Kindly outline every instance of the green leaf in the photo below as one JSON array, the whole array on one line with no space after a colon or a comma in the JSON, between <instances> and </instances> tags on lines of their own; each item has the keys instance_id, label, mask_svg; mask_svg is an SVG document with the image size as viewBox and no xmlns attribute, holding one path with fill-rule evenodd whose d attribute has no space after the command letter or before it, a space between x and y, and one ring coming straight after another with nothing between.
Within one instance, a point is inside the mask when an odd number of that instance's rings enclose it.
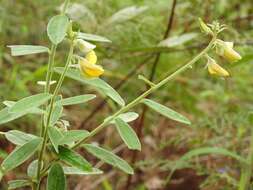
<instances>
[{"instance_id":1,"label":"green leaf","mask_svg":"<svg viewBox=\"0 0 253 190\"><path fill-rule=\"evenodd\" d=\"M63 133L63 137L60 139L59 143L60 145L73 143L74 142L82 140L88 137L90 133L88 131L84 130L69 130L71 131L67 131Z\"/></svg>"},{"instance_id":2,"label":"green leaf","mask_svg":"<svg viewBox=\"0 0 253 190\"><path fill-rule=\"evenodd\" d=\"M77 69L69 68L66 74L66 76L70 78L78 81L84 84L87 84L92 86L96 88L101 92L101 91L112 99L117 103L122 106L126 105L125 104L124 100L121 97L111 86L104 81L98 78L90 79L84 78ZM54 69L56 73L62 74L64 69L62 67L58 67Z\"/></svg>"},{"instance_id":3,"label":"green leaf","mask_svg":"<svg viewBox=\"0 0 253 190\"><path fill-rule=\"evenodd\" d=\"M59 146L59 153L58 155L61 160L72 166L82 170L85 171L92 171L92 167L91 164L80 155L77 153L69 149L62 146Z\"/></svg>"},{"instance_id":4,"label":"green leaf","mask_svg":"<svg viewBox=\"0 0 253 190\"><path fill-rule=\"evenodd\" d=\"M127 7L120 10L111 16L106 23L108 24L112 24L125 22L130 20L136 17L141 14L149 8L145 6L140 7L132 6L131 7Z\"/></svg>"},{"instance_id":5,"label":"green leaf","mask_svg":"<svg viewBox=\"0 0 253 190\"><path fill-rule=\"evenodd\" d=\"M59 153L58 147L59 143L63 136L63 135L59 130L58 128L50 126L48 129L48 135L51 142L56 152Z\"/></svg>"},{"instance_id":6,"label":"green leaf","mask_svg":"<svg viewBox=\"0 0 253 190\"><path fill-rule=\"evenodd\" d=\"M30 163L27 169L27 174L30 178L35 179L36 179L37 175L38 161L39 160L34 160L34 161ZM42 169L43 167L43 161L42 163Z\"/></svg>"},{"instance_id":7,"label":"green leaf","mask_svg":"<svg viewBox=\"0 0 253 190\"><path fill-rule=\"evenodd\" d=\"M21 188L26 186L30 186L31 184L31 182L27 180L11 180L13 181L9 181L8 184L8 190L16 189Z\"/></svg>"},{"instance_id":8,"label":"green leaf","mask_svg":"<svg viewBox=\"0 0 253 190\"><path fill-rule=\"evenodd\" d=\"M30 134L29 134L16 130L11 130L9 131L4 133L5 136L7 140L13 143L13 144L21 146L30 141L37 138L40 138L34 135Z\"/></svg>"},{"instance_id":9,"label":"green leaf","mask_svg":"<svg viewBox=\"0 0 253 190\"><path fill-rule=\"evenodd\" d=\"M63 109L62 105L58 104L55 104L52 111L51 117L49 123L50 126L54 126L55 124L59 119L62 115Z\"/></svg>"},{"instance_id":10,"label":"green leaf","mask_svg":"<svg viewBox=\"0 0 253 190\"><path fill-rule=\"evenodd\" d=\"M93 168L92 171L84 171L74 167L63 167L64 173L67 175L98 175L103 173L104 172L96 168Z\"/></svg>"},{"instance_id":11,"label":"green leaf","mask_svg":"<svg viewBox=\"0 0 253 190\"><path fill-rule=\"evenodd\" d=\"M77 38L80 39L81 39L89 41L105 42L111 43L112 42L108 39L104 37L92 34L85 33L79 32L78 33Z\"/></svg>"},{"instance_id":12,"label":"green leaf","mask_svg":"<svg viewBox=\"0 0 253 190\"><path fill-rule=\"evenodd\" d=\"M180 36L178 36L170 37L162 41L157 45L159 46L165 47L169 47L169 48L181 45L197 37L198 35L198 33L187 33L185 34L184 34Z\"/></svg>"},{"instance_id":13,"label":"green leaf","mask_svg":"<svg viewBox=\"0 0 253 190\"><path fill-rule=\"evenodd\" d=\"M45 111L39 108L32 108L31 111L30 109L28 113L31 114L43 114L44 112ZM13 101L4 101L3 104L10 108L11 107L17 102Z\"/></svg>"},{"instance_id":14,"label":"green leaf","mask_svg":"<svg viewBox=\"0 0 253 190\"><path fill-rule=\"evenodd\" d=\"M129 112L121 114L118 116L116 117L119 118L125 122L127 122L125 123L131 122L137 119L139 115L137 114L139 113L132 112ZM115 120L114 120L109 123L113 124L115 123Z\"/></svg>"},{"instance_id":15,"label":"green leaf","mask_svg":"<svg viewBox=\"0 0 253 190\"><path fill-rule=\"evenodd\" d=\"M96 157L109 164L120 169L125 172L129 174L133 174L134 173L133 170L129 164L121 158L109 151L100 147L90 144L86 144L82 146L90 153Z\"/></svg>"},{"instance_id":16,"label":"green leaf","mask_svg":"<svg viewBox=\"0 0 253 190\"><path fill-rule=\"evenodd\" d=\"M11 45L6 47L12 48L11 49L11 55L14 56L19 56L33 54L48 52L49 52L49 49L46 47L42 46L26 45Z\"/></svg>"},{"instance_id":17,"label":"green leaf","mask_svg":"<svg viewBox=\"0 0 253 190\"><path fill-rule=\"evenodd\" d=\"M197 156L208 154L216 154L226 156L233 158L241 163L246 164L248 164L248 161L239 155L226 149L217 147L204 147L200 148L194 149L188 152L181 157L180 158L176 163L174 167L172 169L169 175L169 178L167 179L170 179L177 168L181 166L183 162L190 160L192 157Z\"/></svg>"},{"instance_id":18,"label":"green leaf","mask_svg":"<svg viewBox=\"0 0 253 190\"><path fill-rule=\"evenodd\" d=\"M9 108L9 112L15 113L20 112L25 112L32 109L40 106L50 99L51 97L51 95L47 93L40 93L42 94L38 94L27 97L20 100L16 102L13 106Z\"/></svg>"},{"instance_id":19,"label":"green leaf","mask_svg":"<svg viewBox=\"0 0 253 190\"><path fill-rule=\"evenodd\" d=\"M56 102L56 104L61 104L63 106L72 105L84 103L93 99L97 96L96 95L88 94L84 95L81 95L68 98L66 98Z\"/></svg>"},{"instance_id":20,"label":"green leaf","mask_svg":"<svg viewBox=\"0 0 253 190\"><path fill-rule=\"evenodd\" d=\"M115 121L117 130L120 135L122 139L125 143L129 149L137 150L141 150L141 144L138 138L138 137L133 129L125 122L121 119L120 118L116 118Z\"/></svg>"},{"instance_id":21,"label":"green leaf","mask_svg":"<svg viewBox=\"0 0 253 190\"><path fill-rule=\"evenodd\" d=\"M49 38L52 43L56 45L60 43L64 38L66 34L69 24L69 20L67 16L65 15L57 15L53 17L52 17L49 22L47 28L47 33Z\"/></svg>"},{"instance_id":22,"label":"green leaf","mask_svg":"<svg viewBox=\"0 0 253 190\"><path fill-rule=\"evenodd\" d=\"M145 99L141 102L143 103L152 109L164 116L170 119L186 124L190 125L191 123L186 117L165 106L162 105L152 100L148 99Z\"/></svg>"},{"instance_id":23,"label":"green leaf","mask_svg":"<svg viewBox=\"0 0 253 190\"><path fill-rule=\"evenodd\" d=\"M15 168L22 164L24 162L32 156L36 151L40 145L42 140L41 138L36 138L17 148L2 162L1 166L5 172L6 172Z\"/></svg>"},{"instance_id":24,"label":"green leaf","mask_svg":"<svg viewBox=\"0 0 253 190\"><path fill-rule=\"evenodd\" d=\"M66 178L62 167L59 163L54 163L50 169L47 180L47 190L66 190L67 187L66 182Z\"/></svg>"}]
</instances>

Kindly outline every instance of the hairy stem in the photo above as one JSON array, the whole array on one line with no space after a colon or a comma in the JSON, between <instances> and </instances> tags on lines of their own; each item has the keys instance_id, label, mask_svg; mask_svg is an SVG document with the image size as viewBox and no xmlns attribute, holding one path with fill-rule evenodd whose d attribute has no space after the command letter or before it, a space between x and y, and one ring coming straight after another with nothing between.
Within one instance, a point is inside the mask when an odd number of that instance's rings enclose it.
<instances>
[{"instance_id":1,"label":"hairy stem","mask_svg":"<svg viewBox=\"0 0 253 190\"><path fill-rule=\"evenodd\" d=\"M73 42L72 41L70 48L66 64L64 68L64 70L60 77L58 81L52 97L50 101L50 103L48 107L48 112L45 127L43 135L43 141L41 149L39 153L38 163L37 174L37 184L38 182L37 189L39 190L40 186L41 168L42 164L43 157L45 150L48 137L47 133L50 121L52 114L53 109L55 100L58 94L63 82L67 71L71 62L73 56L74 46Z\"/></svg>"},{"instance_id":2,"label":"hairy stem","mask_svg":"<svg viewBox=\"0 0 253 190\"><path fill-rule=\"evenodd\" d=\"M88 138L85 139L75 144L72 148L76 148L78 147L82 144L86 142L102 130L112 121L119 115L127 111L132 108L137 104L139 103L146 97L155 91L159 88L164 85L169 81L175 78L175 77L183 72L190 67L195 63L204 55L211 49L216 39L216 37L213 37L213 38L205 49L200 52L199 54L186 64L177 70L173 73L169 75L158 83L156 84L134 100L125 106L123 107L107 119L103 121L100 125L93 130L91 132Z\"/></svg>"}]
</instances>

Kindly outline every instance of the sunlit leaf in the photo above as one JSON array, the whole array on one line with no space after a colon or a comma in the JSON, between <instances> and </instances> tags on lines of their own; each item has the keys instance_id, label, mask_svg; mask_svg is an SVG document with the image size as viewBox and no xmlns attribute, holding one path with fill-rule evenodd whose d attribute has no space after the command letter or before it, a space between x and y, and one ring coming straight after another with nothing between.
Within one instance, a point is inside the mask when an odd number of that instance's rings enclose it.
<instances>
[{"instance_id":1,"label":"sunlit leaf","mask_svg":"<svg viewBox=\"0 0 253 190\"><path fill-rule=\"evenodd\" d=\"M31 134L26 133L16 130L11 130L9 131L4 133L5 136L7 140L13 143L13 144L21 146L26 143L34 139L38 138L40 138L36 136Z\"/></svg>"},{"instance_id":2,"label":"sunlit leaf","mask_svg":"<svg viewBox=\"0 0 253 190\"><path fill-rule=\"evenodd\" d=\"M131 122L137 119L139 115L137 114L139 113L132 112L129 112L121 114L115 118L120 118L121 119L125 122L127 122L125 123ZM112 123L115 123L115 120L112 121L110 123L114 124Z\"/></svg>"},{"instance_id":3,"label":"sunlit leaf","mask_svg":"<svg viewBox=\"0 0 253 190\"><path fill-rule=\"evenodd\" d=\"M38 160L34 160L34 161L30 163L27 169L27 174L30 178L35 179L36 179L37 175L38 164ZM43 161L42 163L42 169L43 167Z\"/></svg>"},{"instance_id":4,"label":"sunlit leaf","mask_svg":"<svg viewBox=\"0 0 253 190\"><path fill-rule=\"evenodd\" d=\"M56 102L56 104L61 104L63 106L72 105L84 103L93 99L97 96L92 94L91 94L87 94L85 95L81 95L68 98L66 98Z\"/></svg>"},{"instance_id":5,"label":"sunlit leaf","mask_svg":"<svg viewBox=\"0 0 253 190\"><path fill-rule=\"evenodd\" d=\"M68 144L82 140L88 137L90 133L88 131L84 130L69 130L71 131L67 131L63 133L63 137L60 139L59 144Z\"/></svg>"},{"instance_id":6,"label":"sunlit leaf","mask_svg":"<svg viewBox=\"0 0 253 190\"><path fill-rule=\"evenodd\" d=\"M169 47L173 47L181 45L189 41L190 41L198 36L198 34L196 33L188 33L178 36L170 37L162 41L158 44L158 46Z\"/></svg>"},{"instance_id":7,"label":"sunlit leaf","mask_svg":"<svg viewBox=\"0 0 253 190\"><path fill-rule=\"evenodd\" d=\"M93 168L92 171L84 171L74 167L63 167L64 173L67 175L98 175L103 173L104 172L96 168Z\"/></svg>"},{"instance_id":8,"label":"sunlit leaf","mask_svg":"<svg viewBox=\"0 0 253 190\"><path fill-rule=\"evenodd\" d=\"M57 153L59 152L58 150L58 146L61 139L62 139L63 135L59 130L58 128L51 126L49 126L48 129L48 135L51 142L54 148Z\"/></svg>"},{"instance_id":9,"label":"sunlit leaf","mask_svg":"<svg viewBox=\"0 0 253 190\"><path fill-rule=\"evenodd\" d=\"M30 186L31 184L31 182L27 180L11 180L13 181L9 181L8 184L8 190L17 189L19 189L23 187Z\"/></svg>"}]
</instances>

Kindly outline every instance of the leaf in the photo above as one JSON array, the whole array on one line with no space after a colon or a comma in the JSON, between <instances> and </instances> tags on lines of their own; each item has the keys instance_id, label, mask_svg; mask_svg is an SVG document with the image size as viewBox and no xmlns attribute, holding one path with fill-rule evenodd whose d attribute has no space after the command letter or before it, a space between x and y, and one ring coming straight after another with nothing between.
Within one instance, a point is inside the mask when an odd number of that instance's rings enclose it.
<instances>
[{"instance_id":1,"label":"leaf","mask_svg":"<svg viewBox=\"0 0 253 190\"><path fill-rule=\"evenodd\" d=\"M98 35L90 34L86 33L78 32L77 37L79 39L81 39L89 41L104 42L111 43L111 40L108 39L104 37Z\"/></svg>"},{"instance_id":2,"label":"leaf","mask_svg":"<svg viewBox=\"0 0 253 190\"><path fill-rule=\"evenodd\" d=\"M139 115L137 114L139 113L132 112L129 112L121 114L118 116L116 117L119 118L125 122L127 122L125 123L131 122L137 119ZM114 120L109 123L113 124L115 123L115 120Z\"/></svg>"},{"instance_id":3,"label":"leaf","mask_svg":"<svg viewBox=\"0 0 253 190\"><path fill-rule=\"evenodd\" d=\"M93 99L97 96L92 94L91 94L87 94L85 95L81 95L68 98L66 98L56 102L56 104L61 104L63 106L72 105L84 103Z\"/></svg>"},{"instance_id":4,"label":"leaf","mask_svg":"<svg viewBox=\"0 0 253 190\"><path fill-rule=\"evenodd\" d=\"M114 14L108 19L106 23L108 24L112 24L121 23L132 19L136 17L146 11L149 8L146 6L139 7L133 6L129 7L127 7L120 10Z\"/></svg>"},{"instance_id":5,"label":"leaf","mask_svg":"<svg viewBox=\"0 0 253 190\"><path fill-rule=\"evenodd\" d=\"M188 33L184 34L180 36L178 36L170 37L162 41L158 44L158 46L167 47L173 47L181 45L197 37L199 35L196 33Z\"/></svg>"},{"instance_id":6,"label":"leaf","mask_svg":"<svg viewBox=\"0 0 253 190\"><path fill-rule=\"evenodd\" d=\"M104 172L96 168L93 168L92 171L84 171L74 167L63 167L64 173L67 175L98 175L103 173Z\"/></svg>"},{"instance_id":7,"label":"leaf","mask_svg":"<svg viewBox=\"0 0 253 190\"><path fill-rule=\"evenodd\" d=\"M43 46L27 45L10 45L6 47L12 48L11 49L11 55L14 56L19 56L33 54L48 52L49 52L49 49L48 48Z\"/></svg>"},{"instance_id":8,"label":"leaf","mask_svg":"<svg viewBox=\"0 0 253 190\"><path fill-rule=\"evenodd\" d=\"M28 113L31 114L43 114L44 112L45 111L39 108L32 108L31 111L30 109ZM17 102L13 101L4 101L3 104L10 108L11 107Z\"/></svg>"},{"instance_id":9,"label":"leaf","mask_svg":"<svg viewBox=\"0 0 253 190\"><path fill-rule=\"evenodd\" d=\"M92 167L91 164L80 155L77 153L69 149L62 146L59 146L59 153L58 155L61 160L72 166L82 170L85 171L92 171Z\"/></svg>"},{"instance_id":10,"label":"leaf","mask_svg":"<svg viewBox=\"0 0 253 190\"><path fill-rule=\"evenodd\" d=\"M109 151L100 147L90 144L86 144L82 146L90 153L96 157L109 164L116 167L129 174L133 174L134 173L133 170L129 164L121 158Z\"/></svg>"},{"instance_id":11,"label":"leaf","mask_svg":"<svg viewBox=\"0 0 253 190\"><path fill-rule=\"evenodd\" d=\"M47 33L49 38L52 43L56 45L60 43L64 38L66 34L69 24L69 20L67 16L65 15L57 15L53 17L52 17L49 22L47 28Z\"/></svg>"},{"instance_id":12,"label":"leaf","mask_svg":"<svg viewBox=\"0 0 253 190\"><path fill-rule=\"evenodd\" d=\"M124 100L121 97L111 86L104 81L98 78L90 79L84 78L77 69L69 68L66 74L66 76L70 78L78 81L84 84L87 84L92 86L96 88L101 92L101 91L112 99L117 103L122 106L126 105L125 104ZM54 69L56 73L62 74L63 70L63 68L62 67L58 67Z\"/></svg>"},{"instance_id":13,"label":"leaf","mask_svg":"<svg viewBox=\"0 0 253 190\"><path fill-rule=\"evenodd\" d=\"M34 135L30 134L29 134L16 130L11 130L9 131L4 133L7 140L13 143L13 144L21 146L30 141L37 138L40 138Z\"/></svg>"},{"instance_id":14,"label":"leaf","mask_svg":"<svg viewBox=\"0 0 253 190\"><path fill-rule=\"evenodd\" d=\"M171 171L169 175L168 180L170 179L175 171L183 162L188 160L195 156L198 156L208 154L217 154L227 156L233 158L238 161L245 164L248 164L247 160L242 157L239 155L226 149L217 147L204 147L200 148L194 149L188 152L181 157L176 163L174 167Z\"/></svg>"},{"instance_id":15,"label":"leaf","mask_svg":"<svg viewBox=\"0 0 253 190\"><path fill-rule=\"evenodd\" d=\"M69 130L71 131L67 131L63 133L63 137L60 139L59 143L60 145L73 143L74 142L82 140L88 137L90 133L88 131L84 130Z\"/></svg>"},{"instance_id":16,"label":"leaf","mask_svg":"<svg viewBox=\"0 0 253 190\"><path fill-rule=\"evenodd\" d=\"M191 123L186 117L165 106L162 105L152 100L148 99L145 99L141 102L143 103L152 109L164 116L170 119L186 124L190 125Z\"/></svg>"},{"instance_id":17,"label":"leaf","mask_svg":"<svg viewBox=\"0 0 253 190\"><path fill-rule=\"evenodd\" d=\"M133 129L125 122L121 119L120 118L116 118L115 121L117 130L120 135L122 139L125 143L129 149L137 150L141 150L141 144L138 138L138 137Z\"/></svg>"},{"instance_id":18,"label":"leaf","mask_svg":"<svg viewBox=\"0 0 253 190\"><path fill-rule=\"evenodd\" d=\"M20 100L16 102L13 106L9 108L9 112L15 113L20 112L25 112L32 109L40 106L50 99L51 97L51 95L47 93L40 93L42 94L38 94L27 97Z\"/></svg>"},{"instance_id":19,"label":"leaf","mask_svg":"<svg viewBox=\"0 0 253 190\"><path fill-rule=\"evenodd\" d=\"M36 138L17 148L2 162L1 166L5 172L6 172L15 168L22 164L24 162L32 156L36 151L40 145L42 140L41 138Z\"/></svg>"},{"instance_id":20,"label":"leaf","mask_svg":"<svg viewBox=\"0 0 253 190\"><path fill-rule=\"evenodd\" d=\"M54 163L50 169L47 180L47 190L66 190L67 187L66 182L66 178L62 167L59 163Z\"/></svg>"},{"instance_id":21,"label":"leaf","mask_svg":"<svg viewBox=\"0 0 253 190\"><path fill-rule=\"evenodd\" d=\"M55 124L59 119L62 115L63 109L62 105L58 104L55 104L53 108L49 124L50 126L54 126Z\"/></svg>"},{"instance_id":22,"label":"leaf","mask_svg":"<svg viewBox=\"0 0 253 190\"><path fill-rule=\"evenodd\" d=\"M8 184L8 190L16 189L21 188L26 186L30 186L31 184L31 182L27 180L11 180L13 181L9 181Z\"/></svg>"},{"instance_id":23,"label":"leaf","mask_svg":"<svg viewBox=\"0 0 253 190\"><path fill-rule=\"evenodd\" d=\"M38 161L39 160L34 160L34 161L30 163L27 169L27 174L30 178L35 179L36 179L37 175ZM43 161L42 163L42 169L43 167Z\"/></svg>"},{"instance_id":24,"label":"leaf","mask_svg":"<svg viewBox=\"0 0 253 190\"><path fill-rule=\"evenodd\" d=\"M63 136L61 132L56 127L50 126L48 129L48 135L51 142L56 152L59 153L58 147L59 143Z\"/></svg>"}]
</instances>

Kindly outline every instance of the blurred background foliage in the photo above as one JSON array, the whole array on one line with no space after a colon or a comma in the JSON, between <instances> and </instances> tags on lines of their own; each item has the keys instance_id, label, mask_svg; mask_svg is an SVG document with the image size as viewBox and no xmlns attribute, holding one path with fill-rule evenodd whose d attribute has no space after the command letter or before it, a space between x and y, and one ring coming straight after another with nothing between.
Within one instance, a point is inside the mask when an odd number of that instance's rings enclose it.
<instances>
[{"instance_id":1,"label":"blurred background foliage","mask_svg":"<svg viewBox=\"0 0 253 190\"><path fill-rule=\"evenodd\" d=\"M189 60L203 48L208 42L208 37L200 33L197 20L199 16L208 23L217 20L229 28L221 34L223 39L235 42L235 47L244 58L240 61L231 65L218 57L217 61L230 71L231 77L225 79L209 76L205 67L205 59L198 64L154 94L153 98L189 117L193 123L191 127L187 127L163 118L149 111L144 125L144 136L142 140L143 151L138 155L138 160L135 164L137 172L133 177L130 189L163 189L162 184L176 160L183 154L192 149L205 146L216 146L226 148L242 155L246 155L248 148L250 122L248 116L253 109L252 67L253 61L253 0L177 0L175 10L173 22L169 35L169 41L165 42L164 48L158 45L162 40L167 27L168 19L172 9L172 0L72 0L67 14L76 22L74 26L84 32L97 34L110 38L112 44L97 44L97 51L99 62L107 70L103 78L113 86L117 85L130 72L135 71L133 75L127 79L118 91L126 101L130 101L147 88L143 82L137 79L138 74L149 76L157 52L162 52L155 74L155 80L159 80L166 73L174 71ZM12 58L6 45L21 44L38 44L47 46L46 26L51 16L58 14L62 0L0 0L0 100L15 100L40 91L43 89L35 83L44 79L47 66L47 58L45 54L23 57ZM175 190L184 189L197 189L214 190L235 189L239 174L239 168L233 160L219 156L205 156L184 164L181 169L176 172L170 184L166 185L165 189ZM69 107L65 110L66 116L71 122L72 128L84 127L88 129L94 128L103 118L118 108L107 99L107 107L99 110L99 114L86 125L82 125L86 118L98 103L94 100L90 105ZM82 180L76 177L71 180L79 182L77 187L70 185L71 189L121 189L127 178L125 174L114 172L107 167L108 174L100 177L86 178ZM32 132L36 131L37 116L27 116L9 124L2 125L0 130L17 129ZM62 92L65 97L92 92L90 88L67 79ZM108 128L106 132L94 139L108 147L117 147L121 142L112 129ZM58 48L56 64L62 66L67 46L63 45ZM13 148L2 139L2 157ZM130 161L131 152L119 150L119 154ZM18 174L10 174L9 178L14 178ZM141 106L137 111L141 114ZM124 8L125 12L118 12Z\"/></svg>"}]
</instances>

